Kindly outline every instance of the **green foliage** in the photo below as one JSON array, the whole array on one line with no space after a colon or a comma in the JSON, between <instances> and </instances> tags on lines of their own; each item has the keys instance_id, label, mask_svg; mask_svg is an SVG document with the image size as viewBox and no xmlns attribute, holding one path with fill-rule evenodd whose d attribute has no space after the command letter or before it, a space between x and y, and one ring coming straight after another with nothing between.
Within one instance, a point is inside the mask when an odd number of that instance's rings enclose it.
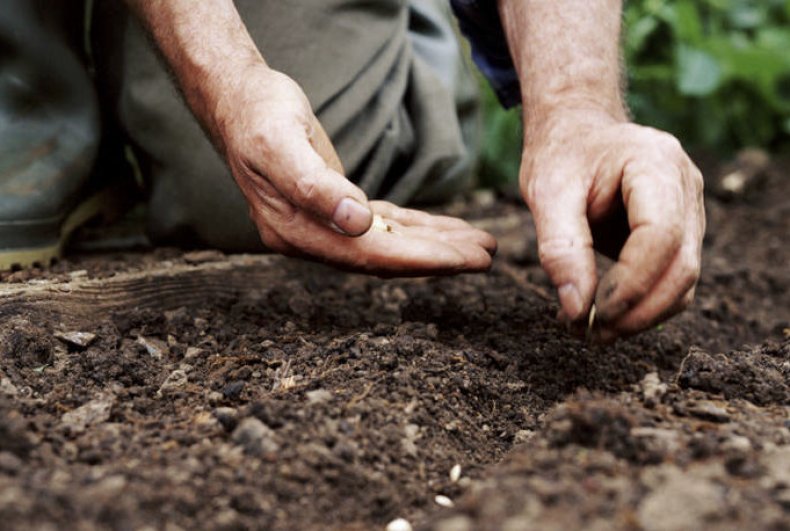
<instances>
[{"instance_id":1,"label":"green foliage","mask_svg":"<svg viewBox=\"0 0 790 531\"><path fill-rule=\"evenodd\" d=\"M672 132L689 148L704 148L726 154L745 146L761 146L776 150L790 146L790 0L630 0L625 3L623 40L628 73L628 103L637 122ZM489 87L483 86L486 132L481 173L491 186L516 178L521 144L519 111L501 111Z\"/></svg>"},{"instance_id":2,"label":"green foliage","mask_svg":"<svg viewBox=\"0 0 790 531\"><path fill-rule=\"evenodd\" d=\"M520 164L522 139L523 139L520 107L507 110L503 109L493 91L485 80L481 77L480 81L483 109L483 127L484 135L482 141L479 173L482 186L497 188L506 183L517 180Z\"/></svg>"},{"instance_id":3,"label":"green foliage","mask_svg":"<svg viewBox=\"0 0 790 531\"><path fill-rule=\"evenodd\" d=\"M625 7L624 42L629 75L629 103L637 121L673 132L689 146L729 151L744 146L762 146L776 148L790 139L790 36L790 0L631 0Z\"/></svg>"}]
</instances>

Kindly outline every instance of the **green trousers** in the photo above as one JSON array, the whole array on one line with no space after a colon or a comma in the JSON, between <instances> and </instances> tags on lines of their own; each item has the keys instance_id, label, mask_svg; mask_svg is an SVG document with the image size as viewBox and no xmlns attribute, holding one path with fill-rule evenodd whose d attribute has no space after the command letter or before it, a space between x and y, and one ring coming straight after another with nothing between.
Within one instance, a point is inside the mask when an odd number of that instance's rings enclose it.
<instances>
[{"instance_id":1,"label":"green trousers","mask_svg":"<svg viewBox=\"0 0 790 531\"><path fill-rule=\"evenodd\" d=\"M473 165L478 123L475 85L455 39L446 0L377 0L371 3L354 0L236 0L237 7L267 63L298 81L334 144L351 180L359 184L372 198L384 198L400 204L440 201L468 186ZM133 149L145 179L148 198L148 233L155 243L188 246L209 246L231 251L250 251L262 248L244 200L229 172L179 95L172 78L148 36L120 0L103 0L89 3L90 72L105 128L120 131Z\"/></svg>"}]
</instances>

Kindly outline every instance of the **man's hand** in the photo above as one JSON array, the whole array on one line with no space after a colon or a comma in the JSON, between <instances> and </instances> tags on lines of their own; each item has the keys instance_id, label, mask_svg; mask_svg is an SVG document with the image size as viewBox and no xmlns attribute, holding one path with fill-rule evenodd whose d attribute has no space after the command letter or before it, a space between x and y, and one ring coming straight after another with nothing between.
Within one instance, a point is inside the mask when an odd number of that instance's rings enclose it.
<instances>
[{"instance_id":1,"label":"man's hand","mask_svg":"<svg viewBox=\"0 0 790 531\"><path fill-rule=\"evenodd\" d=\"M387 276L407 276L488 270L496 245L494 238L462 221L400 208L386 202L369 202L363 191L346 179L339 158L300 87L288 77L269 68L252 41L231 0L196 3L191 0L128 0L140 13L174 71L190 107L226 159L236 181L247 200L251 215L265 244L275 251L328 263L345 269ZM387 230L370 230L375 214Z\"/></svg>"},{"instance_id":2,"label":"man's hand","mask_svg":"<svg viewBox=\"0 0 790 531\"><path fill-rule=\"evenodd\" d=\"M692 300L700 269L700 254L705 222L702 195L702 176L675 139L666 133L586 112L557 112L539 127L533 128L526 144L521 179L522 192L535 218L541 263L558 289L562 307L561 319L587 325L586 318L594 300L596 306L597 336L604 341L643 330L680 311ZM617 258L617 262L598 282L593 248ZM596 235L596 227L604 230Z\"/></svg>"},{"instance_id":3,"label":"man's hand","mask_svg":"<svg viewBox=\"0 0 790 531\"><path fill-rule=\"evenodd\" d=\"M598 338L604 341L643 330L681 310L692 300L700 268L700 254L705 221L702 200L702 177L674 138L665 133L628 123L621 95L620 50L621 0L499 0L499 10L519 77L524 109L525 138L521 177L522 192L535 217L541 263L557 287L562 308L559 317L571 322L585 322L595 301ZM593 247L618 259L616 264L597 282Z\"/></svg>"},{"instance_id":4,"label":"man's hand","mask_svg":"<svg viewBox=\"0 0 790 531\"><path fill-rule=\"evenodd\" d=\"M248 68L232 92L227 94L217 111L223 118L220 126L224 152L236 181L247 199L252 217L265 244L277 252L326 262L341 268L387 276L441 274L487 270L496 246L494 238L460 220L436 216L400 208L385 202L368 202L364 192L345 178L341 164L326 134L312 112L306 97L296 83L286 76L261 65ZM374 214L381 217L388 230L370 230Z\"/></svg>"}]
</instances>

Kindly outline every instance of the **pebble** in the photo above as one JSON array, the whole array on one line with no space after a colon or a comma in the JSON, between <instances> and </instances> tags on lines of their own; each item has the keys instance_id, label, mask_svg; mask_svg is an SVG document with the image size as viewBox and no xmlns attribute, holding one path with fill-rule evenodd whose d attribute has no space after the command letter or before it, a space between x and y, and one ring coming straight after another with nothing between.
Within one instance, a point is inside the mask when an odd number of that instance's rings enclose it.
<instances>
[{"instance_id":1,"label":"pebble","mask_svg":"<svg viewBox=\"0 0 790 531\"><path fill-rule=\"evenodd\" d=\"M239 399L243 390L245 386L245 382L239 380L228 383L222 390L222 394L225 399L231 400L235 400Z\"/></svg>"},{"instance_id":2,"label":"pebble","mask_svg":"<svg viewBox=\"0 0 790 531\"><path fill-rule=\"evenodd\" d=\"M668 388L666 384L661 382L659 375L655 372L652 372L645 375L641 383L642 394L646 405L656 405L667 392Z\"/></svg>"},{"instance_id":3,"label":"pebble","mask_svg":"<svg viewBox=\"0 0 790 531\"><path fill-rule=\"evenodd\" d=\"M97 337L96 334L85 332L72 331L68 332L55 332L54 337L70 345L80 348L86 348L95 341Z\"/></svg>"},{"instance_id":4,"label":"pebble","mask_svg":"<svg viewBox=\"0 0 790 531\"><path fill-rule=\"evenodd\" d=\"M115 402L115 397L111 395L103 395L75 409L64 414L61 418L62 423L64 427L69 429L73 433L79 433L84 431L87 427L107 421L110 416L112 408Z\"/></svg>"},{"instance_id":5,"label":"pebble","mask_svg":"<svg viewBox=\"0 0 790 531\"><path fill-rule=\"evenodd\" d=\"M187 362L192 361L198 358L203 356L205 352L203 349L195 347L188 347L184 356L183 361Z\"/></svg>"},{"instance_id":6,"label":"pebble","mask_svg":"<svg viewBox=\"0 0 790 531\"><path fill-rule=\"evenodd\" d=\"M143 346L151 357L157 360L161 360L170 351L166 343L160 340L152 338L147 338L143 336L138 336L137 343L142 346Z\"/></svg>"},{"instance_id":7,"label":"pebble","mask_svg":"<svg viewBox=\"0 0 790 531\"><path fill-rule=\"evenodd\" d=\"M238 421L238 413L235 408L227 407L218 407L213 412L213 414L226 431L230 431L236 428Z\"/></svg>"},{"instance_id":8,"label":"pebble","mask_svg":"<svg viewBox=\"0 0 790 531\"><path fill-rule=\"evenodd\" d=\"M752 445L750 439L746 437L736 435L731 437L723 443L722 448L725 450L732 450L740 452L747 452L752 449Z\"/></svg>"},{"instance_id":9,"label":"pebble","mask_svg":"<svg viewBox=\"0 0 790 531\"><path fill-rule=\"evenodd\" d=\"M402 518L398 518L388 523L386 527L386 531L412 531L412 525L406 520Z\"/></svg>"},{"instance_id":10,"label":"pebble","mask_svg":"<svg viewBox=\"0 0 790 531\"><path fill-rule=\"evenodd\" d=\"M213 405L221 402L224 398L223 394L217 391L209 391L206 396L207 399L209 403Z\"/></svg>"},{"instance_id":11,"label":"pebble","mask_svg":"<svg viewBox=\"0 0 790 531\"><path fill-rule=\"evenodd\" d=\"M4 377L0 372L0 394L10 397L16 397L18 393L18 390L14 384L6 377Z\"/></svg>"},{"instance_id":12,"label":"pebble","mask_svg":"<svg viewBox=\"0 0 790 531\"><path fill-rule=\"evenodd\" d=\"M515 433L514 438L514 444L523 444L528 442L534 437L535 433L533 430L520 430Z\"/></svg>"},{"instance_id":13,"label":"pebble","mask_svg":"<svg viewBox=\"0 0 790 531\"><path fill-rule=\"evenodd\" d=\"M327 402L332 399L333 394L329 391L324 389L319 389L315 390L309 391L306 394L307 399L309 404L318 404L322 403Z\"/></svg>"},{"instance_id":14,"label":"pebble","mask_svg":"<svg viewBox=\"0 0 790 531\"><path fill-rule=\"evenodd\" d=\"M162 384L157 392L157 397L161 398L163 396L183 388L188 382L188 377L186 371L178 369L171 372L171 373Z\"/></svg>"},{"instance_id":15,"label":"pebble","mask_svg":"<svg viewBox=\"0 0 790 531\"><path fill-rule=\"evenodd\" d=\"M276 439L276 433L257 418L253 417L249 417L242 420L233 432L231 438L235 443L244 448L245 452L252 455L261 455L274 453L279 450L279 445Z\"/></svg>"}]
</instances>

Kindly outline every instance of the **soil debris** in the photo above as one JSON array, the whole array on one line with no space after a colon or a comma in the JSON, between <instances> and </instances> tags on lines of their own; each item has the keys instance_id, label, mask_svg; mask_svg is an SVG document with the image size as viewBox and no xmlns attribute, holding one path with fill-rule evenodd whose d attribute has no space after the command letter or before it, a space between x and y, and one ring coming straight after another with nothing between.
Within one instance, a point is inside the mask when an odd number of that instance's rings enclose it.
<instances>
[{"instance_id":1,"label":"soil debris","mask_svg":"<svg viewBox=\"0 0 790 531\"><path fill-rule=\"evenodd\" d=\"M554 318L558 309L552 285L538 263L533 225L523 207L487 197L451 208L499 236L500 253L490 275L384 281L279 258L256 261L252 269L281 268L289 271L285 282L262 282L219 297L171 297L172 305L116 309L86 325L64 324L66 316L6 297L0 307L0 520L8 529L165 529L370 530L391 526L438 531L525 529L786 529L790 511L790 341L790 247L790 183L785 166L775 162L738 202L707 201L708 229L697 302L686 313L647 333L603 347L572 338ZM217 269L223 277L251 269L243 257L159 249L149 252L75 256L46 269L0 274L0 279L16 289L44 282L98 281L131 272L179 270L181 281L202 269ZM82 346L55 336L64 330L96 335ZM452 501L454 508L437 505L437 494Z\"/></svg>"}]
</instances>

